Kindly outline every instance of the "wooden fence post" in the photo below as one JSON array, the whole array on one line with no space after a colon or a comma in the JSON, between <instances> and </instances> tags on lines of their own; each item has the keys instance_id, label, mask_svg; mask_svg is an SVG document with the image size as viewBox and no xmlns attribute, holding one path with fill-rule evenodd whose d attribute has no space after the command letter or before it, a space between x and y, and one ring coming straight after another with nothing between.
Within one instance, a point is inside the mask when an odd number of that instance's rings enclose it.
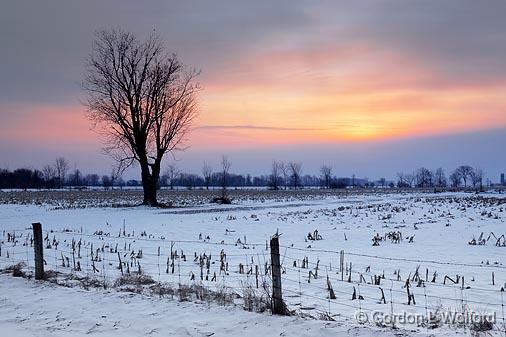
<instances>
[{"instance_id":1,"label":"wooden fence post","mask_svg":"<svg viewBox=\"0 0 506 337\"><path fill-rule=\"evenodd\" d=\"M270 241L271 255L271 260L272 280L273 284L272 301L272 313L278 315L285 315L285 310L282 297L281 274L280 260L279 245L279 240L277 235L272 237Z\"/></svg>"},{"instance_id":2,"label":"wooden fence post","mask_svg":"<svg viewBox=\"0 0 506 337\"><path fill-rule=\"evenodd\" d=\"M340 253L340 265L341 281L345 280L344 279L344 265L345 261L344 250L341 250Z\"/></svg>"},{"instance_id":3,"label":"wooden fence post","mask_svg":"<svg viewBox=\"0 0 506 337\"><path fill-rule=\"evenodd\" d=\"M40 223L32 223L33 232L34 246L35 271L35 279L40 280L44 278L44 268L43 249L42 228Z\"/></svg>"}]
</instances>

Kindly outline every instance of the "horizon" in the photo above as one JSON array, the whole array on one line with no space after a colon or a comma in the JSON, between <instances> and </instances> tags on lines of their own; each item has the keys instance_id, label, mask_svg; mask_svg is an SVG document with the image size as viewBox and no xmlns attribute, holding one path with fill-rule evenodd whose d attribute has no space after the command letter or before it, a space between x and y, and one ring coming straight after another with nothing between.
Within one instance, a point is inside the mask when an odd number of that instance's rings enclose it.
<instances>
[{"instance_id":1,"label":"horizon","mask_svg":"<svg viewBox=\"0 0 506 337\"><path fill-rule=\"evenodd\" d=\"M332 164L335 175L395 179L398 172L411 172L422 166L434 169L442 166L448 174L459 165L466 164L483 169L486 177L495 183L506 169L502 146L506 141L506 51L505 22L502 17L506 4L500 1L489 2L486 7L471 1L426 2L416 1L400 4L392 1L320 3L316 5L260 2L244 4L192 2L188 4L157 2L149 7L131 1L119 8L116 2L69 3L61 0L42 3L24 1L2 4L0 41L3 46L5 60L0 66L3 75L0 81L0 167L10 169L21 167L40 168L62 155L83 172L109 173L114 162L101 152L102 143L85 116L86 108L80 103L84 97L80 84L83 79L85 58L90 54L94 31L122 26L142 38L155 30L170 51L176 52L184 64L203 70L198 79L204 89L198 94L199 116L188 139L188 151L174 153L181 170L200 174L204 159L216 169L222 154L232 161L232 173L268 174L273 159L303 163L303 174L317 174L321 164ZM139 178L138 169L129 169L124 179ZM138 20L132 20L139 9L145 14Z\"/></svg>"}]
</instances>

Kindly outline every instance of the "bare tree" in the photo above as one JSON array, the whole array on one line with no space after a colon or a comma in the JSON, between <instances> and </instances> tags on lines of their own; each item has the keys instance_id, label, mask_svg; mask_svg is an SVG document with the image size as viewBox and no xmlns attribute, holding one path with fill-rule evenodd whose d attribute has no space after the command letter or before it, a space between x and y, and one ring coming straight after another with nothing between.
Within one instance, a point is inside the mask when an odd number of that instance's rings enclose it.
<instances>
[{"instance_id":1,"label":"bare tree","mask_svg":"<svg viewBox=\"0 0 506 337\"><path fill-rule=\"evenodd\" d=\"M409 187L414 187L415 181L416 181L416 177L415 174L411 173L405 175L405 179Z\"/></svg>"},{"instance_id":2,"label":"bare tree","mask_svg":"<svg viewBox=\"0 0 506 337\"><path fill-rule=\"evenodd\" d=\"M56 159L55 166L56 175L58 179L59 187L59 188L63 188L68 170L69 168L69 164L67 160L63 157L60 157Z\"/></svg>"},{"instance_id":3,"label":"bare tree","mask_svg":"<svg viewBox=\"0 0 506 337\"><path fill-rule=\"evenodd\" d=\"M55 183L57 179L57 175L56 170L53 166L49 165L47 165L43 167L42 172L43 178L45 182L47 188L53 188L55 187Z\"/></svg>"},{"instance_id":4,"label":"bare tree","mask_svg":"<svg viewBox=\"0 0 506 337\"><path fill-rule=\"evenodd\" d=\"M458 171L456 170L449 176L450 182L452 187L456 188L460 186L462 178Z\"/></svg>"},{"instance_id":5,"label":"bare tree","mask_svg":"<svg viewBox=\"0 0 506 337\"><path fill-rule=\"evenodd\" d=\"M71 174L70 173L68 179L68 183L70 186L77 187L82 186L83 182L83 180L82 175L80 170L76 168Z\"/></svg>"},{"instance_id":6,"label":"bare tree","mask_svg":"<svg viewBox=\"0 0 506 337\"><path fill-rule=\"evenodd\" d=\"M289 165L288 165L283 162L279 162L279 168L281 173L283 177L283 182L284 188L286 191L287 187L289 178Z\"/></svg>"},{"instance_id":7,"label":"bare tree","mask_svg":"<svg viewBox=\"0 0 506 337\"><path fill-rule=\"evenodd\" d=\"M194 82L198 72L186 68L175 55L168 55L158 36L152 35L145 41L139 41L133 34L123 31L114 30L97 32L92 52L87 62L87 75L82 86L87 94L88 116L101 133L106 136L106 145L104 149L116 160L129 166L135 161L139 163L144 193L143 204L154 206L158 205L156 194L159 180L162 159L166 153L184 149L182 145L197 113L196 98L199 86Z\"/></svg>"},{"instance_id":8,"label":"bare tree","mask_svg":"<svg viewBox=\"0 0 506 337\"><path fill-rule=\"evenodd\" d=\"M331 184L332 174L332 166L328 165L322 165L322 167L320 169L321 178L323 182L325 188L329 189Z\"/></svg>"},{"instance_id":9,"label":"bare tree","mask_svg":"<svg viewBox=\"0 0 506 337\"><path fill-rule=\"evenodd\" d=\"M288 165L291 182L294 189L296 189L301 186L302 163L289 162Z\"/></svg>"},{"instance_id":10,"label":"bare tree","mask_svg":"<svg viewBox=\"0 0 506 337\"><path fill-rule=\"evenodd\" d=\"M407 175L401 172L400 171L397 175L398 179L397 180L397 187L402 188L411 187L409 183L408 182Z\"/></svg>"},{"instance_id":11,"label":"bare tree","mask_svg":"<svg viewBox=\"0 0 506 337\"><path fill-rule=\"evenodd\" d=\"M205 161L202 169L202 173L204 178L204 183L207 190L209 189L210 184L212 176L212 169L210 165L206 162Z\"/></svg>"},{"instance_id":12,"label":"bare tree","mask_svg":"<svg viewBox=\"0 0 506 337\"><path fill-rule=\"evenodd\" d=\"M114 189L115 184L120 180L123 173L125 169L122 165L125 162L119 162L118 165L114 165L112 168L110 177L111 189Z\"/></svg>"},{"instance_id":13,"label":"bare tree","mask_svg":"<svg viewBox=\"0 0 506 337\"><path fill-rule=\"evenodd\" d=\"M383 186L383 189L386 185L386 178L383 177L379 179L379 182L382 188Z\"/></svg>"},{"instance_id":14,"label":"bare tree","mask_svg":"<svg viewBox=\"0 0 506 337\"><path fill-rule=\"evenodd\" d=\"M221 197L220 202L223 203L230 203L230 199L228 197L227 193L228 179L229 171L231 166L230 162L226 156L222 156L221 167L222 165L220 177L221 179Z\"/></svg>"},{"instance_id":15,"label":"bare tree","mask_svg":"<svg viewBox=\"0 0 506 337\"><path fill-rule=\"evenodd\" d=\"M471 178L471 174L473 174L473 168L470 166L466 165L462 165L457 168L455 172L460 176L464 183L464 187L467 187L467 180Z\"/></svg>"},{"instance_id":16,"label":"bare tree","mask_svg":"<svg viewBox=\"0 0 506 337\"><path fill-rule=\"evenodd\" d=\"M446 187L447 185L447 181L445 173L443 168L438 168L434 173L434 182L435 186L440 187Z\"/></svg>"},{"instance_id":17,"label":"bare tree","mask_svg":"<svg viewBox=\"0 0 506 337\"><path fill-rule=\"evenodd\" d=\"M89 174L85 176L86 184L89 186L97 186L99 185L100 177L96 174Z\"/></svg>"},{"instance_id":18,"label":"bare tree","mask_svg":"<svg viewBox=\"0 0 506 337\"><path fill-rule=\"evenodd\" d=\"M272 189L276 190L280 189L279 188L281 178L282 170L283 163L275 160L272 163L271 174L269 178L269 184Z\"/></svg>"},{"instance_id":19,"label":"bare tree","mask_svg":"<svg viewBox=\"0 0 506 337\"><path fill-rule=\"evenodd\" d=\"M429 187L433 186L433 172L428 169L423 167L419 169L418 169L415 176L416 178L416 186L419 187Z\"/></svg>"},{"instance_id":20,"label":"bare tree","mask_svg":"<svg viewBox=\"0 0 506 337\"><path fill-rule=\"evenodd\" d=\"M104 189L107 190L112 186L112 182L110 177L107 175L103 175L102 178L102 184Z\"/></svg>"},{"instance_id":21,"label":"bare tree","mask_svg":"<svg viewBox=\"0 0 506 337\"><path fill-rule=\"evenodd\" d=\"M175 189L174 188L174 184L180 172L175 163L172 163L167 166L167 167L164 175L171 190Z\"/></svg>"},{"instance_id":22,"label":"bare tree","mask_svg":"<svg viewBox=\"0 0 506 337\"><path fill-rule=\"evenodd\" d=\"M470 174L470 179L473 186L473 188L477 188L477 186L479 186L481 190L483 183L483 172L481 169L477 168L476 168L472 170Z\"/></svg>"}]
</instances>

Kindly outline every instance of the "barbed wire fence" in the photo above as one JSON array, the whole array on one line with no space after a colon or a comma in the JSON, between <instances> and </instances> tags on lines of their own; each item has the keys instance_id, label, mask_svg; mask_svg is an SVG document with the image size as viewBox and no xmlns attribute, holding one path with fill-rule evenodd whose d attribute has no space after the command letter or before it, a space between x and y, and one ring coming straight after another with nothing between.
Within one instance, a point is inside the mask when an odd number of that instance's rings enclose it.
<instances>
[{"instance_id":1,"label":"barbed wire fence","mask_svg":"<svg viewBox=\"0 0 506 337\"><path fill-rule=\"evenodd\" d=\"M100 231L86 233L81 229L44 230L42 234L43 266L45 275L65 285L80 285L138 291L144 286L156 289L160 295L178 295L180 300L190 300L194 295L199 301L219 292L224 303L241 303L247 310L256 311L288 312L319 319L396 327L395 314L402 313L423 315L427 321L405 322L429 329L445 324L435 314L446 310L465 316L472 312L483 314L493 312L496 316L496 328L505 332L504 292L506 287L503 278L506 267L498 264L478 264L389 257L348 252L278 245L279 273L272 255L273 241L250 243L245 238L231 237L230 241L213 242L201 234L198 240L179 240L144 232L127 231L124 226L116 234ZM36 264L34 231L30 228L2 230L0 245L0 268L4 270L21 263L27 271L36 271ZM482 273L491 273L491 281L488 287L474 285L474 279L466 277L463 267L479 269ZM403 270L397 265L389 272L384 272L384 264L375 268L374 260L412 266ZM437 269L445 266L461 267L462 274L449 275ZM283 300L284 309L272 307L278 296ZM452 322L456 328L467 329L468 325ZM381 322L371 319L377 313L382 313ZM281 285L275 284L278 277ZM274 236L276 244L279 237Z\"/></svg>"}]
</instances>

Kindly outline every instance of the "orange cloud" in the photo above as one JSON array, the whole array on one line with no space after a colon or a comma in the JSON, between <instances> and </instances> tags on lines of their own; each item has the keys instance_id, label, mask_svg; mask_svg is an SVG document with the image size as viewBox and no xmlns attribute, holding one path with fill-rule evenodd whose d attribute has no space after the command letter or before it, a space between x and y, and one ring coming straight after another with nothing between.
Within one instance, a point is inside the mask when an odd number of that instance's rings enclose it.
<instances>
[{"instance_id":1,"label":"orange cloud","mask_svg":"<svg viewBox=\"0 0 506 337\"><path fill-rule=\"evenodd\" d=\"M503 98L506 93L506 81L486 84L474 83L452 83L442 74L436 73L415 56L396 53L376 47L358 44L323 48L276 50L247 57L230 66L230 72L223 72L219 78L209 77L205 85L206 89L202 97L202 113L199 123L206 125L251 125L284 128L319 130L311 132L298 130L237 129L232 131L200 130L199 137L205 138L208 145L213 140L225 144L273 143L327 141L354 141L418 135L449 133L506 126L506 102Z\"/></svg>"},{"instance_id":2,"label":"orange cloud","mask_svg":"<svg viewBox=\"0 0 506 337\"><path fill-rule=\"evenodd\" d=\"M453 83L434 71L414 55L402 54L364 43L350 43L326 46L282 47L256 53L237 60L219 73L211 74L204 78L204 89L200 98L201 113L189 141L191 145L202 148L213 147L241 147L258 145L344 141L356 141L450 133L506 126L506 82L482 83ZM6 119L0 126L1 139L27 143L76 144L99 144L98 137L90 128L91 124L84 115L84 108L80 106L24 105L0 106Z\"/></svg>"},{"instance_id":3,"label":"orange cloud","mask_svg":"<svg viewBox=\"0 0 506 337\"><path fill-rule=\"evenodd\" d=\"M37 145L46 144L58 145L75 144L85 144L96 143L96 134L90 130L90 123L86 118L84 112L84 108L78 105L61 106L55 105L10 104L0 106L4 120L0 127L0 136L2 140L7 141Z\"/></svg>"}]
</instances>

